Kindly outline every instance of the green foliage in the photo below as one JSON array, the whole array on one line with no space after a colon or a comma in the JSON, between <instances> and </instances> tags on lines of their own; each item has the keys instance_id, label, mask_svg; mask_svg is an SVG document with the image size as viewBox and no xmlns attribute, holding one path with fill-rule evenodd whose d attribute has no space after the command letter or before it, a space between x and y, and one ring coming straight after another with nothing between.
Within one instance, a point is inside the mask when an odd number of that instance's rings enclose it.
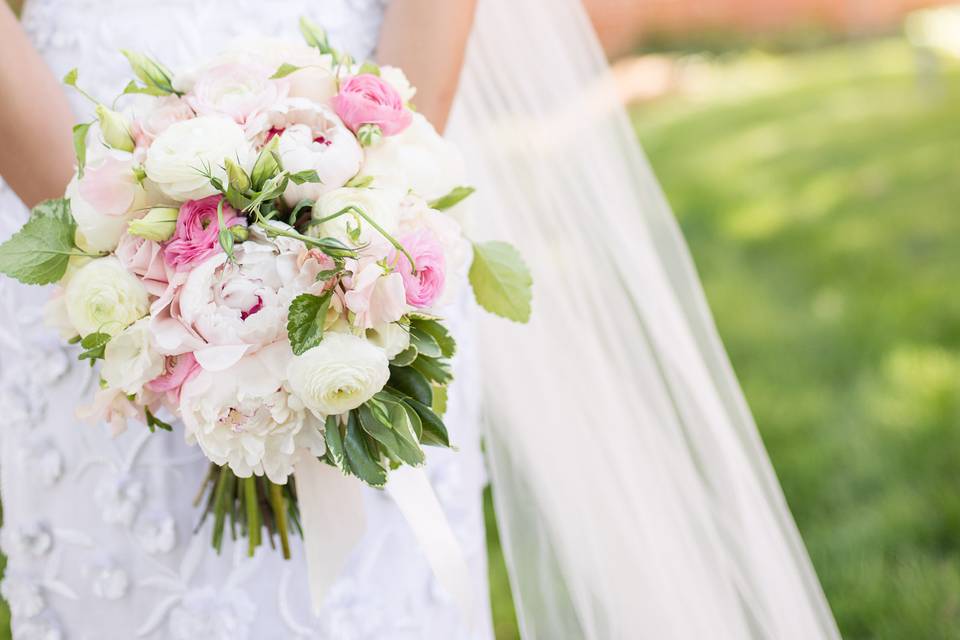
<instances>
[{"instance_id":1,"label":"green foliage","mask_svg":"<svg viewBox=\"0 0 960 640\"><path fill-rule=\"evenodd\" d=\"M93 123L82 123L78 124L73 127L73 140L76 158L78 177L82 178L84 174L86 163L86 140L88 132Z\"/></svg>"},{"instance_id":2,"label":"green foliage","mask_svg":"<svg viewBox=\"0 0 960 640\"><path fill-rule=\"evenodd\" d=\"M48 284L58 282L66 272L70 256L78 253L74 243L76 224L70 212L69 200L64 199L46 200L35 207L28 222L15 234L0 246L0 271L26 284Z\"/></svg>"},{"instance_id":3,"label":"green foliage","mask_svg":"<svg viewBox=\"0 0 960 640\"><path fill-rule=\"evenodd\" d=\"M155 416L148 407L144 407L146 423L148 428L152 433L159 429L172 432L173 428L171 425L160 419Z\"/></svg>"},{"instance_id":4,"label":"green foliage","mask_svg":"<svg viewBox=\"0 0 960 640\"><path fill-rule=\"evenodd\" d=\"M475 192L475 188L468 186L457 186L447 194L437 199L430 202L429 205L432 209L443 211L453 207L471 195Z\"/></svg>"},{"instance_id":5,"label":"green foliage","mask_svg":"<svg viewBox=\"0 0 960 640\"><path fill-rule=\"evenodd\" d=\"M329 291L321 295L301 294L292 301L289 308L287 328L292 350L295 355L301 355L310 349L319 345L322 340L326 318L332 294Z\"/></svg>"},{"instance_id":6,"label":"green foliage","mask_svg":"<svg viewBox=\"0 0 960 640\"><path fill-rule=\"evenodd\" d=\"M495 241L473 244L474 256L469 272L469 279L477 301L484 309L502 317L519 322L528 322L531 312L532 278L519 252L512 245L502 242Z\"/></svg>"},{"instance_id":7,"label":"green foliage","mask_svg":"<svg viewBox=\"0 0 960 640\"><path fill-rule=\"evenodd\" d=\"M95 332L83 337L80 341L80 345L83 350L78 356L79 360L89 359L92 366L96 360L104 358L106 345L111 340L111 335L103 332Z\"/></svg>"}]
</instances>

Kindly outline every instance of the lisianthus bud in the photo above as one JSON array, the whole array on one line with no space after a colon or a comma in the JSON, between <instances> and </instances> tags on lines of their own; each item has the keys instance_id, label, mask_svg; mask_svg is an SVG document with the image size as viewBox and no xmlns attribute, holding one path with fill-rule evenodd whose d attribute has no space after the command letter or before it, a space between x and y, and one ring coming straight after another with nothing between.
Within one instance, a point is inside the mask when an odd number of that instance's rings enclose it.
<instances>
[{"instance_id":1,"label":"lisianthus bud","mask_svg":"<svg viewBox=\"0 0 960 640\"><path fill-rule=\"evenodd\" d=\"M378 125L372 124L363 124L357 131L357 137L362 146L367 147L374 145L382 138L382 130Z\"/></svg>"},{"instance_id":2,"label":"lisianthus bud","mask_svg":"<svg viewBox=\"0 0 960 640\"><path fill-rule=\"evenodd\" d=\"M253 188L259 190L269 180L279 173L280 168L274 155L277 151L279 141L276 135L262 150L251 172L251 179Z\"/></svg>"},{"instance_id":3,"label":"lisianthus bud","mask_svg":"<svg viewBox=\"0 0 960 640\"><path fill-rule=\"evenodd\" d=\"M227 157L225 164L227 171L229 186L235 188L238 192L243 193L250 189L251 185L250 177L246 173L238 164Z\"/></svg>"},{"instance_id":4,"label":"lisianthus bud","mask_svg":"<svg viewBox=\"0 0 960 640\"><path fill-rule=\"evenodd\" d=\"M165 207L156 207L149 210L143 218L131 220L127 228L129 234L157 242L163 242L170 239L175 231L179 211L175 208Z\"/></svg>"},{"instance_id":5,"label":"lisianthus bud","mask_svg":"<svg viewBox=\"0 0 960 640\"><path fill-rule=\"evenodd\" d=\"M128 60L136 77L146 84L147 86L156 88L166 93L173 93L171 75L167 70L156 62L144 55L126 50L121 50L121 52Z\"/></svg>"},{"instance_id":6,"label":"lisianthus bud","mask_svg":"<svg viewBox=\"0 0 960 640\"><path fill-rule=\"evenodd\" d=\"M117 112L108 108L101 104L96 106L96 112L104 140L108 146L118 150L132 152L135 147L135 143L129 131L129 124L124 116Z\"/></svg>"},{"instance_id":7,"label":"lisianthus bud","mask_svg":"<svg viewBox=\"0 0 960 640\"><path fill-rule=\"evenodd\" d=\"M229 227L230 234L232 235L235 241L242 242L246 241L249 237L249 231L247 227L239 225Z\"/></svg>"}]
</instances>

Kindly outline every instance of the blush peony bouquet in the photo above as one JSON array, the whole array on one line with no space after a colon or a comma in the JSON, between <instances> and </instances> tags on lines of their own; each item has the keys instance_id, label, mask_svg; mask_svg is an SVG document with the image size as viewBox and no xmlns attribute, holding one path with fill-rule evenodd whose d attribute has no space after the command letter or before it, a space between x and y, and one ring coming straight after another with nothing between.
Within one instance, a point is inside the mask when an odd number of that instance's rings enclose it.
<instances>
[{"instance_id":1,"label":"blush peony bouquet","mask_svg":"<svg viewBox=\"0 0 960 640\"><path fill-rule=\"evenodd\" d=\"M226 529L246 535L251 555L266 535L289 555L289 535L302 533L295 468L302 459L322 462L377 488L384 486L392 470L425 464L424 446L451 446L442 418L455 344L442 320L442 309L455 298L460 281L469 281L481 307L520 322L530 315L530 276L516 251L504 242L472 243L465 238L454 210L473 190L458 184L458 154L410 104L415 92L400 69L357 62L332 48L321 28L301 20L307 44L247 42L178 75L143 55L125 51L135 77L109 106L82 91L75 69L64 80L94 103L96 119L73 128L78 167L64 198L39 204L21 230L0 247L0 272L29 284L57 284L46 316L68 341L78 345L80 359L99 363L100 386L90 406L77 410L84 417L122 432L135 419L151 430L179 431L202 450L212 465L199 497L213 521L213 546L219 550Z\"/></svg>"}]
</instances>

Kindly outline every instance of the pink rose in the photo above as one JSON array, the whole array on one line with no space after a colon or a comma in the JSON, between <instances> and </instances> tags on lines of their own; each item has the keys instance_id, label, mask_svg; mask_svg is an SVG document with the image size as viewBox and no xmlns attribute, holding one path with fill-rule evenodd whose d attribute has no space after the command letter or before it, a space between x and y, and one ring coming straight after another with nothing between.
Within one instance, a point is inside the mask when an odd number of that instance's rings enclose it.
<instances>
[{"instance_id":1,"label":"pink rose","mask_svg":"<svg viewBox=\"0 0 960 640\"><path fill-rule=\"evenodd\" d=\"M356 274L350 279L349 289L344 296L345 306L356 315L355 323L358 327L369 329L399 320L406 311L403 278L396 272L385 273L383 267L374 259L369 259L358 265Z\"/></svg>"},{"instance_id":2,"label":"pink rose","mask_svg":"<svg viewBox=\"0 0 960 640\"><path fill-rule=\"evenodd\" d=\"M193 353L188 352L177 356L167 356L165 362L165 370L161 375L145 385L149 390L160 393L165 393L170 404L175 406L178 402L182 387L202 370Z\"/></svg>"},{"instance_id":3,"label":"pink rose","mask_svg":"<svg viewBox=\"0 0 960 640\"><path fill-rule=\"evenodd\" d=\"M92 164L87 167L83 179L78 182L79 195L98 213L111 216L123 216L128 213L141 187L133 171L133 160L129 157L119 158L108 154L100 163Z\"/></svg>"},{"instance_id":4,"label":"pink rose","mask_svg":"<svg viewBox=\"0 0 960 640\"><path fill-rule=\"evenodd\" d=\"M414 260L417 272L413 274L410 262L402 252L394 250L389 259L390 264L395 265L403 280L407 304L417 308L430 307L439 297L443 291L445 282L445 257L443 249L435 235L430 230L420 230L398 239Z\"/></svg>"},{"instance_id":5,"label":"pink rose","mask_svg":"<svg viewBox=\"0 0 960 640\"><path fill-rule=\"evenodd\" d=\"M170 269L164 259L164 252L162 247L159 243L137 236L136 237L124 232L114 253L124 268L138 277L152 296L161 296L166 291L171 279Z\"/></svg>"},{"instance_id":6,"label":"pink rose","mask_svg":"<svg viewBox=\"0 0 960 640\"><path fill-rule=\"evenodd\" d=\"M164 258L167 265L179 271L184 271L221 251L218 236L219 231L217 211L222 195L216 194L199 200L188 200L181 205L175 232L172 238L164 247ZM226 226L245 225L245 220L231 207L224 202L223 209L223 218Z\"/></svg>"},{"instance_id":7,"label":"pink rose","mask_svg":"<svg viewBox=\"0 0 960 640\"><path fill-rule=\"evenodd\" d=\"M285 98L289 89L289 80L272 80L268 78L273 71L261 65L236 63L220 65L204 72L197 80L192 89L185 99L198 115L227 116L242 126L264 110Z\"/></svg>"},{"instance_id":8,"label":"pink rose","mask_svg":"<svg viewBox=\"0 0 960 640\"><path fill-rule=\"evenodd\" d=\"M196 114L185 100L176 96L166 96L157 99L150 104L152 108L141 116L134 119L131 125L131 134L139 151L145 149L162 133L171 125L177 122L194 118Z\"/></svg>"},{"instance_id":9,"label":"pink rose","mask_svg":"<svg viewBox=\"0 0 960 640\"><path fill-rule=\"evenodd\" d=\"M342 83L338 94L333 98L332 103L336 112L347 126L355 133L363 124L378 125L383 135L388 136L399 134L411 124L412 115L404 106L402 98L393 86L377 76L370 74L361 74L347 79Z\"/></svg>"}]
</instances>

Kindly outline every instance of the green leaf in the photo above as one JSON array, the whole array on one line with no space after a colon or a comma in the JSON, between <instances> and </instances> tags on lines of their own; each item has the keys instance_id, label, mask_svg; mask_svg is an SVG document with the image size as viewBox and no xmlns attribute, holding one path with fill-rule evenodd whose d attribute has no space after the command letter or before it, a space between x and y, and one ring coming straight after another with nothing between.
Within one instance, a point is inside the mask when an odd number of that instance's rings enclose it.
<instances>
[{"instance_id":1,"label":"green leaf","mask_svg":"<svg viewBox=\"0 0 960 640\"><path fill-rule=\"evenodd\" d=\"M59 281L66 272L70 256L78 253L74 243L76 224L70 212L69 200L64 199L44 201L35 207L29 220L18 232L0 246L0 271L26 284L47 284Z\"/></svg>"},{"instance_id":2,"label":"green leaf","mask_svg":"<svg viewBox=\"0 0 960 640\"><path fill-rule=\"evenodd\" d=\"M374 176L360 176L358 175L348 181L344 186L352 188L365 188L370 186L374 181Z\"/></svg>"},{"instance_id":3,"label":"green leaf","mask_svg":"<svg viewBox=\"0 0 960 640\"><path fill-rule=\"evenodd\" d=\"M89 129L93 123L80 123L73 127L73 140L76 157L79 178L83 178L86 162L86 140Z\"/></svg>"},{"instance_id":4,"label":"green leaf","mask_svg":"<svg viewBox=\"0 0 960 640\"><path fill-rule=\"evenodd\" d=\"M404 398L402 402L416 412L422 423L422 429L421 442L425 445L430 445L448 447L450 446L448 432L442 420L435 414L431 408L418 402L411 398Z\"/></svg>"},{"instance_id":5,"label":"green leaf","mask_svg":"<svg viewBox=\"0 0 960 640\"><path fill-rule=\"evenodd\" d=\"M293 353L298 356L319 345L323 337L324 329L327 313L331 298L331 292L329 291L319 296L311 294L301 294L292 301L289 308L287 329Z\"/></svg>"},{"instance_id":6,"label":"green leaf","mask_svg":"<svg viewBox=\"0 0 960 640\"><path fill-rule=\"evenodd\" d=\"M84 350L79 354L78 359L82 360L87 359L91 360L91 365L95 360L104 358L105 351L105 347L112 337L109 333L96 332L87 335L80 340L80 345Z\"/></svg>"},{"instance_id":7,"label":"green leaf","mask_svg":"<svg viewBox=\"0 0 960 640\"><path fill-rule=\"evenodd\" d=\"M447 194L429 203L430 208L441 211L451 208L459 203L474 193L475 188L467 186L457 186Z\"/></svg>"},{"instance_id":8,"label":"green leaf","mask_svg":"<svg viewBox=\"0 0 960 640\"><path fill-rule=\"evenodd\" d=\"M154 96L158 97L161 96L169 95L170 92L153 86L139 86L136 82L131 80L125 87L123 91L123 95L134 94L138 94Z\"/></svg>"},{"instance_id":9,"label":"green leaf","mask_svg":"<svg viewBox=\"0 0 960 640\"><path fill-rule=\"evenodd\" d=\"M357 410L360 425L364 431L397 456L400 448L400 444L389 420L389 414L385 415L384 419L378 418L377 413L383 412L374 412L369 405L374 401L368 401L368 403L360 406Z\"/></svg>"},{"instance_id":10,"label":"green leaf","mask_svg":"<svg viewBox=\"0 0 960 640\"><path fill-rule=\"evenodd\" d=\"M437 359L427 357L421 354L412 364L411 366L426 377L429 381L441 384L446 384L452 381L453 377L450 371L447 363Z\"/></svg>"},{"instance_id":11,"label":"green leaf","mask_svg":"<svg viewBox=\"0 0 960 640\"><path fill-rule=\"evenodd\" d=\"M295 173L289 174L289 179L296 184L299 185L306 183L320 183L321 180L316 170L305 170Z\"/></svg>"},{"instance_id":12,"label":"green leaf","mask_svg":"<svg viewBox=\"0 0 960 640\"><path fill-rule=\"evenodd\" d=\"M148 427L151 432L155 432L158 428L163 430L172 432L173 428L171 425L156 417L147 406L144 408L147 427Z\"/></svg>"},{"instance_id":13,"label":"green leaf","mask_svg":"<svg viewBox=\"0 0 960 640\"><path fill-rule=\"evenodd\" d=\"M279 79L284 78L298 71L303 68L303 67L287 63L282 63L270 78L273 79Z\"/></svg>"},{"instance_id":14,"label":"green leaf","mask_svg":"<svg viewBox=\"0 0 960 640\"><path fill-rule=\"evenodd\" d=\"M362 430L358 423L357 411L350 411L344 444L346 460L352 473L368 484L375 487L382 487L386 482L386 472L377 459L371 453L364 438Z\"/></svg>"},{"instance_id":15,"label":"green leaf","mask_svg":"<svg viewBox=\"0 0 960 640\"><path fill-rule=\"evenodd\" d=\"M411 325L409 332L410 338L410 344L416 347L419 354L429 357L436 358L440 358L443 354L439 344L430 334L420 329L415 325Z\"/></svg>"},{"instance_id":16,"label":"green leaf","mask_svg":"<svg viewBox=\"0 0 960 640\"><path fill-rule=\"evenodd\" d=\"M483 308L492 313L517 322L528 322L531 312L532 278L518 251L508 243L495 241L473 244L474 256L469 272L469 279L477 301Z\"/></svg>"},{"instance_id":17,"label":"green leaf","mask_svg":"<svg viewBox=\"0 0 960 640\"><path fill-rule=\"evenodd\" d=\"M73 68L66 73L62 80L63 84L68 86L75 87L78 77L78 68Z\"/></svg>"},{"instance_id":18,"label":"green leaf","mask_svg":"<svg viewBox=\"0 0 960 640\"><path fill-rule=\"evenodd\" d=\"M437 415L442 417L446 413L448 396L447 387L440 385L433 385L433 398L432 409Z\"/></svg>"},{"instance_id":19,"label":"green leaf","mask_svg":"<svg viewBox=\"0 0 960 640\"><path fill-rule=\"evenodd\" d=\"M424 377L422 373L411 367L400 367L390 365L390 377L388 384L390 387L404 394L413 398L426 405L431 405L433 401L431 385L429 381Z\"/></svg>"},{"instance_id":20,"label":"green leaf","mask_svg":"<svg viewBox=\"0 0 960 640\"><path fill-rule=\"evenodd\" d=\"M419 331L427 334L435 341L439 348L443 357L447 358L451 358L455 355L456 349L456 342L450 334L446 327L435 319L414 317L410 324Z\"/></svg>"},{"instance_id":21,"label":"green leaf","mask_svg":"<svg viewBox=\"0 0 960 640\"><path fill-rule=\"evenodd\" d=\"M425 463L425 455L419 444L419 438L406 408L399 399L385 392L381 392L359 409L361 424L370 435L382 444L396 458L412 466L417 466ZM369 429L367 423L370 419L378 423ZM378 429L382 430L380 434L373 433ZM386 434L381 433L383 429L387 430Z\"/></svg>"},{"instance_id":22,"label":"green leaf","mask_svg":"<svg viewBox=\"0 0 960 640\"><path fill-rule=\"evenodd\" d=\"M299 23L300 31L309 46L316 47L323 54L335 53L331 47L326 32L320 27L305 17L301 17Z\"/></svg>"},{"instance_id":23,"label":"green leaf","mask_svg":"<svg viewBox=\"0 0 960 640\"><path fill-rule=\"evenodd\" d=\"M380 77L381 74L379 66L374 63L370 61L366 61L359 67L358 74L369 74Z\"/></svg>"},{"instance_id":24,"label":"green leaf","mask_svg":"<svg viewBox=\"0 0 960 640\"><path fill-rule=\"evenodd\" d=\"M390 364L399 367L406 367L413 363L413 362L417 357L418 353L417 348L411 345L405 350L395 356Z\"/></svg>"},{"instance_id":25,"label":"green leaf","mask_svg":"<svg viewBox=\"0 0 960 640\"><path fill-rule=\"evenodd\" d=\"M334 465L342 469L344 464L344 446L340 428L339 418L336 416L327 416L325 424L325 440L327 448L327 457Z\"/></svg>"}]
</instances>

